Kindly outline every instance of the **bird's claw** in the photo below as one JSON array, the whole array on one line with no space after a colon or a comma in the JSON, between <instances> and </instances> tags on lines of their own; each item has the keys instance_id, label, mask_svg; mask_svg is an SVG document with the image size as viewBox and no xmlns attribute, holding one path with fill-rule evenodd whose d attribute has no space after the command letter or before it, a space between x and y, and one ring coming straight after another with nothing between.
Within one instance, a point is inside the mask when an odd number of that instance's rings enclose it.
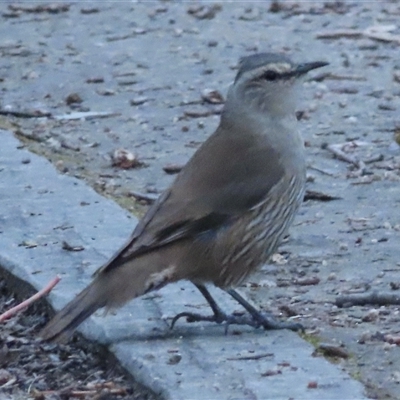
<instances>
[{"instance_id":1,"label":"bird's claw","mask_svg":"<svg viewBox=\"0 0 400 400\"><path fill-rule=\"evenodd\" d=\"M216 315L208 316L206 316L199 314L187 312L182 312L178 314L172 319L171 325L171 329L175 328L174 327L176 322L181 318L186 318L186 321L189 323L204 321L222 323L220 322L223 322L218 320Z\"/></svg>"},{"instance_id":2,"label":"bird's claw","mask_svg":"<svg viewBox=\"0 0 400 400\"><path fill-rule=\"evenodd\" d=\"M279 321L269 314L259 312L257 315L253 315L253 319L259 324L258 327L262 327L266 330L275 330L286 329L294 331L299 331L304 332L304 326L300 323L291 322L285 321Z\"/></svg>"}]
</instances>

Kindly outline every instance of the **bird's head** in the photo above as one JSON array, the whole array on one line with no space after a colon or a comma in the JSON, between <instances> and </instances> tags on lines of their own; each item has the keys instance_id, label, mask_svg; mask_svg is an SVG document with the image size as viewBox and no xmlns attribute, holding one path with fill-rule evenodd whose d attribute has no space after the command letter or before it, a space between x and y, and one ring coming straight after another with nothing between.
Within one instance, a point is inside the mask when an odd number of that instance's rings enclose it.
<instances>
[{"instance_id":1,"label":"bird's head","mask_svg":"<svg viewBox=\"0 0 400 400\"><path fill-rule=\"evenodd\" d=\"M228 95L227 104L231 100L235 103L239 100L243 106L247 105L255 108L263 112L268 112L274 115L293 113L296 101L296 93L295 89L296 85L306 73L314 69L322 67L329 63L321 61L297 64L292 62L289 58L281 54L269 53L261 53L242 58L240 62L238 73Z\"/></svg>"}]
</instances>

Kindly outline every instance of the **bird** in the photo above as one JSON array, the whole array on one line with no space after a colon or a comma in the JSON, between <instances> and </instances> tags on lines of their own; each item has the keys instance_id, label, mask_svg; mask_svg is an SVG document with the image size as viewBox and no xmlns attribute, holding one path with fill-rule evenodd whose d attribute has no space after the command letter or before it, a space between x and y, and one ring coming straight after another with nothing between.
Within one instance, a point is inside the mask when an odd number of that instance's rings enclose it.
<instances>
[{"instance_id":1,"label":"bird","mask_svg":"<svg viewBox=\"0 0 400 400\"><path fill-rule=\"evenodd\" d=\"M171 283L186 279L194 284L211 307L212 315L182 312L173 318L172 325L185 316L188 322L211 321L228 324L243 324L266 329L302 329L300 324L278 320L249 303L236 289L251 274L268 261L286 234L303 200L306 178L306 167L304 142L298 130L296 117L297 89L302 78L307 72L328 65L325 61L294 63L288 56L278 53L257 53L240 58L236 76L228 91L217 129L198 149L180 172L170 187L163 192L139 222L125 245L95 273L91 283L50 320L39 334L46 341L65 342L79 325L100 308L114 309L133 299L159 289ZM213 285L223 290L241 304L247 312L241 315L225 313L210 294L207 285Z\"/></svg>"}]
</instances>

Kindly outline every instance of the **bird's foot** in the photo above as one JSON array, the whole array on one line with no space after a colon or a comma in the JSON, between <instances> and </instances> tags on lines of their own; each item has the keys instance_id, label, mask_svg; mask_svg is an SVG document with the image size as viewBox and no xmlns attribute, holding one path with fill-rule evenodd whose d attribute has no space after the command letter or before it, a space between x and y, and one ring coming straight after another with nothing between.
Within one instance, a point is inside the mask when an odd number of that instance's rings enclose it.
<instances>
[{"instance_id":1,"label":"bird's foot","mask_svg":"<svg viewBox=\"0 0 400 400\"><path fill-rule=\"evenodd\" d=\"M294 331L300 331L304 332L304 328L302 324L293 322L283 321L279 321L274 317L268 313L257 312L252 315L252 319L257 325L257 327L262 327L266 330L273 330L286 329Z\"/></svg>"},{"instance_id":2,"label":"bird's foot","mask_svg":"<svg viewBox=\"0 0 400 400\"><path fill-rule=\"evenodd\" d=\"M250 315L238 315L234 314L228 315L221 311L212 315L204 315L195 313L187 312L183 312L176 315L173 319L171 323L171 329L173 329L177 321L181 318L185 318L188 323L207 321L225 325L225 334L227 334L229 326L233 324L240 325L249 325L256 328L260 325L252 319Z\"/></svg>"},{"instance_id":3,"label":"bird's foot","mask_svg":"<svg viewBox=\"0 0 400 400\"><path fill-rule=\"evenodd\" d=\"M245 308L251 316L252 319L256 325L256 327L262 327L266 330L288 329L294 331L300 331L304 332L304 327L300 323L286 322L282 322L275 319L270 313L262 312L256 308L240 295L236 290L232 289L226 289L226 292L229 294Z\"/></svg>"},{"instance_id":4,"label":"bird's foot","mask_svg":"<svg viewBox=\"0 0 400 400\"><path fill-rule=\"evenodd\" d=\"M247 325L256 328L262 327L266 330L287 329L295 331L304 330L303 326L299 323L283 322L278 321L270 315L260 312L255 315L246 314L242 315L232 314L229 315L221 312L209 316L188 312L183 312L176 315L171 322L171 329L173 329L177 321L181 318L186 318L187 323L199 322L203 321L212 322L225 325L225 333L227 333L230 325Z\"/></svg>"}]
</instances>

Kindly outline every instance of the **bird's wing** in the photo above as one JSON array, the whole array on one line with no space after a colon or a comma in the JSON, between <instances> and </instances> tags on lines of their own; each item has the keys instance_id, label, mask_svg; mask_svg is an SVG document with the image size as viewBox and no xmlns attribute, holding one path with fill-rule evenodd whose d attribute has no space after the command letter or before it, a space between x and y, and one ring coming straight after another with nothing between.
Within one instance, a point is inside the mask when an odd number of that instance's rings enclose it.
<instances>
[{"instance_id":1,"label":"bird's wing","mask_svg":"<svg viewBox=\"0 0 400 400\"><path fill-rule=\"evenodd\" d=\"M130 237L126 242L102 267L95 271L94 275L98 275L100 273L105 272L113 268L116 264L120 265L122 259L126 260L128 255L136 251L137 246L136 244L137 240L150 222L161 206L170 195L170 190L167 190L162 193L149 209L142 219L139 221Z\"/></svg>"},{"instance_id":2,"label":"bird's wing","mask_svg":"<svg viewBox=\"0 0 400 400\"><path fill-rule=\"evenodd\" d=\"M138 225L127 243L99 272L104 272L124 264L133 258L178 241L188 239L205 232L214 231L232 221L261 202L272 188L283 178L284 170L275 151L258 137L245 137L238 135L234 137L227 137L217 131L195 154L178 176L174 183L151 207Z\"/></svg>"}]
</instances>

